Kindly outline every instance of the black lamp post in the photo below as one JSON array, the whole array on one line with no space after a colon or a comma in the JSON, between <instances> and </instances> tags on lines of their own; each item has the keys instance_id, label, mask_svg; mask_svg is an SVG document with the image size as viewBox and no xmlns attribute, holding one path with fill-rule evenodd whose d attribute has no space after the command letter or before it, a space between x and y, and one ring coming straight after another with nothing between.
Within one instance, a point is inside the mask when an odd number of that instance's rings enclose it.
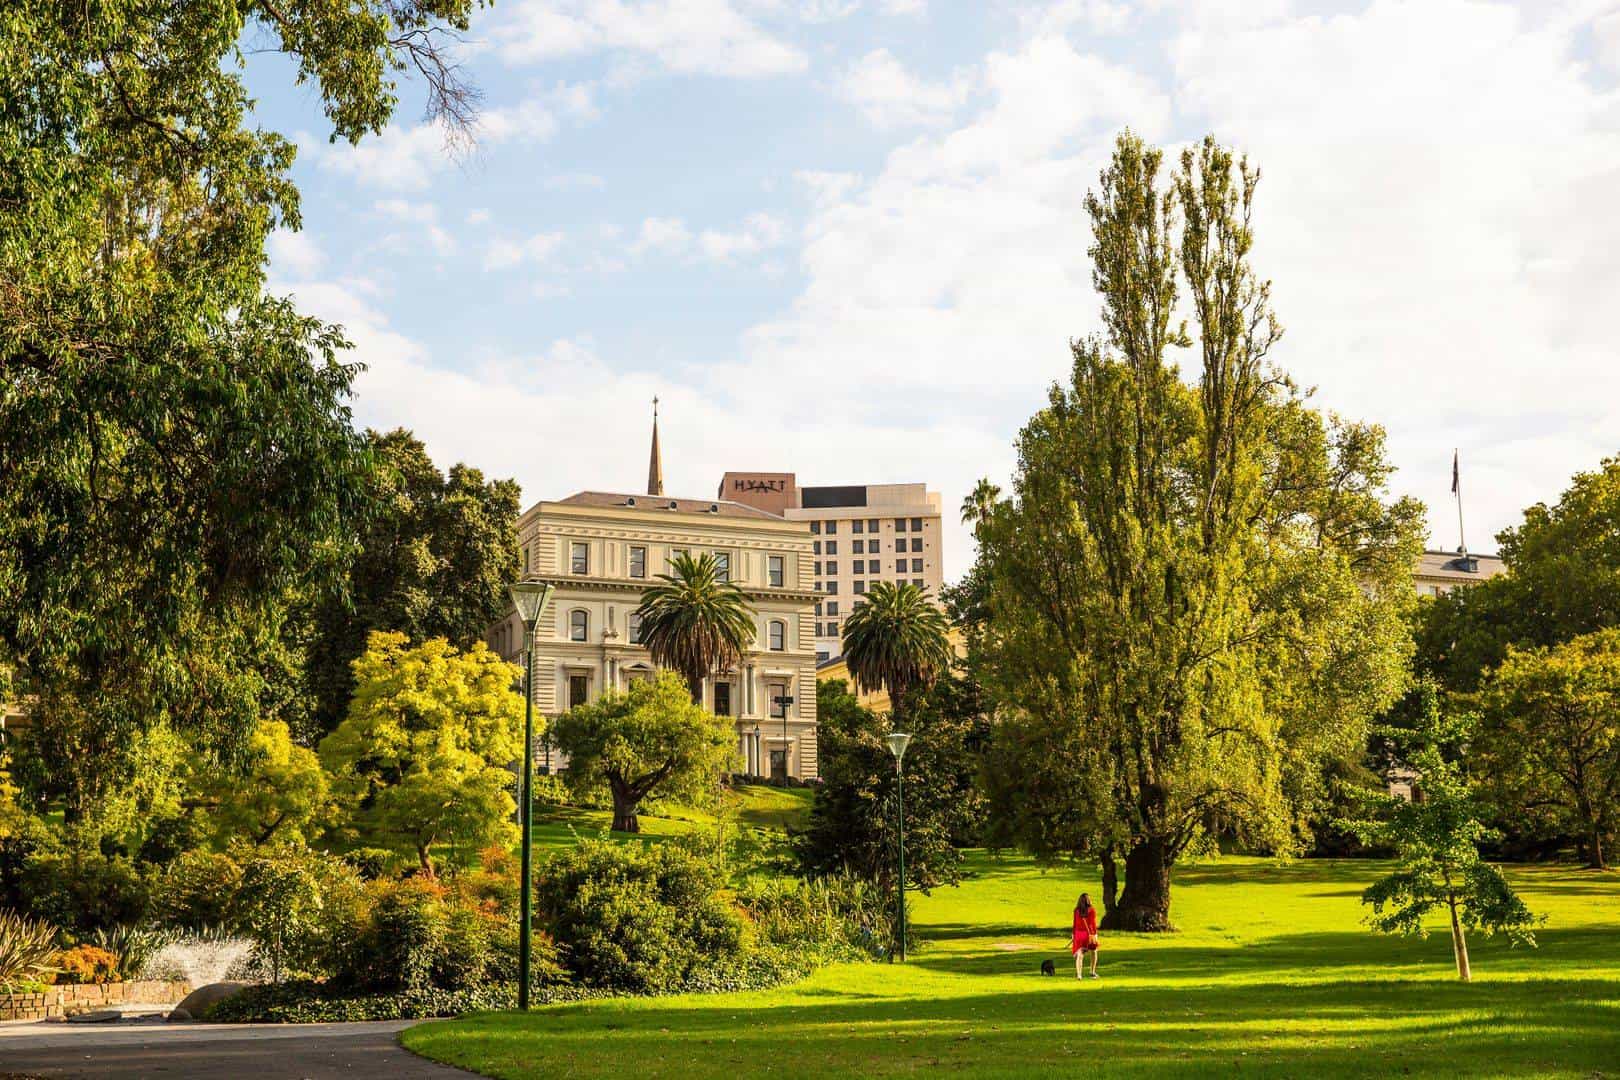
<instances>
[{"instance_id":1,"label":"black lamp post","mask_svg":"<svg viewBox=\"0 0 1620 1080\"><path fill-rule=\"evenodd\" d=\"M753 729L753 766L756 776L760 775L762 752L761 729L757 722Z\"/></svg>"},{"instance_id":2,"label":"black lamp post","mask_svg":"<svg viewBox=\"0 0 1620 1080\"><path fill-rule=\"evenodd\" d=\"M902 764L904 754L912 736L904 733L891 733L886 738L887 745L896 760L897 798L898 908L897 914L899 958L903 963L906 959L905 865L904 856L904 816Z\"/></svg>"},{"instance_id":3,"label":"black lamp post","mask_svg":"<svg viewBox=\"0 0 1620 1080\"><path fill-rule=\"evenodd\" d=\"M533 702L533 659L535 627L553 592L553 585L525 580L510 587L511 599L524 628L525 656L525 711L522 778L520 797L521 854L519 968L518 1008L526 1011L529 1006L531 956L532 856Z\"/></svg>"}]
</instances>

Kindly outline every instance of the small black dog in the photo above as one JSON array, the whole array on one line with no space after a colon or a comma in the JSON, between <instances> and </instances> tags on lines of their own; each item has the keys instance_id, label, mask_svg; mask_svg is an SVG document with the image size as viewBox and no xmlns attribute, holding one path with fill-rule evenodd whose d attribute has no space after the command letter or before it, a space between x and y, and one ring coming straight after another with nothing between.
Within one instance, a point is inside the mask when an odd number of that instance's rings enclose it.
<instances>
[{"instance_id":1,"label":"small black dog","mask_svg":"<svg viewBox=\"0 0 1620 1080\"><path fill-rule=\"evenodd\" d=\"M1048 976L1055 976L1055 962L1049 958L1042 961L1041 968L1041 974Z\"/></svg>"}]
</instances>

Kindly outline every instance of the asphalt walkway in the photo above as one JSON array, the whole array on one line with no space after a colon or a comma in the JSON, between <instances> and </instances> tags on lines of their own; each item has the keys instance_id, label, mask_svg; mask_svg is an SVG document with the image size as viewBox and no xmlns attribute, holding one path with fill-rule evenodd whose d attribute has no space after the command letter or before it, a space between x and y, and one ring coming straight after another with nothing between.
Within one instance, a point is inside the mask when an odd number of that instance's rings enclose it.
<instances>
[{"instance_id":1,"label":"asphalt walkway","mask_svg":"<svg viewBox=\"0 0 1620 1080\"><path fill-rule=\"evenodd\" d=\"M399 1047L397 1033L419 1021L293 1025L249 1025L129 1021L110 1024L0 1023L0 1080L19 1078L110 1078L181 1077L198 1080L258 1080L347 1078L351 1080L463 1080L473 1074L427 1061Z\"/></svg>"}]
</instances>

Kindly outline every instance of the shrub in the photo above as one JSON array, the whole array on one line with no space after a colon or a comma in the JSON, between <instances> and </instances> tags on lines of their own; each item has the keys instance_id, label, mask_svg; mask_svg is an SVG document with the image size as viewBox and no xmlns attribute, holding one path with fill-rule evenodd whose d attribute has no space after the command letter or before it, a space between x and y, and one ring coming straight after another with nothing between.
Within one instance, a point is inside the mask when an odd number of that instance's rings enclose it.
<instances>
[{"instance_id":1,"label":"shrub","mask_svg":"<svg viewBox=\"0 0 1620 1080\"><path fill-rule=\"evenodd\" d=\"M340 857L356 871L363 880L370 881L385 878L399 858L388 849L375 847L359 847L344 852Z\"/></svg>"},{"instance_id":2,"label":"shrub","mask_svg":"<svg viewBox=\"0 0 1620 1080\"><path fill-rule=\"evenodd\" d=\"M90 937L90 943L114 957L115 978L128 980L137 978L142 970L161 948L172 939L172 935L153 928L134 926L99 927Z\"/></svg>"},{"instance_id":3,"label":"shrub","mask_svg":"<svg viewBox=\"0 0 1620 1080\"><path fill-rule=\"evenodd\" d=\"M256 856L244 864L236 905L238 926L254 940L254 960L276 983L289 974L313 974L348 967L356 947L354 929L364 907L360 899L364 889L353 869L333 855L291 848Z\"/></svg>"},{"instance_id":4,"label":"shrub","mask_svg":"<svg viewBox=\"0 0 1620 1080\"><path fill-rule=\"evenodd\" d=\"M789 883L772 880L752 882L739 893L738 900L764 941L815 956L825 962L862 956L887 957L894 938L893 899L867 880L851 875L837 875L814 880Z\"/></svg>"},{"instance_id":5,"label":"shrub","mask_svg":"<svg viewBox=\"0 0 1620 1080\"><path fill-rule=\"evenodd\" d=\"M55 962L60 982L78 984L99 984L118 979L117 958L111 952L93 945L80 945L57 954Z\"/></svg>"},{"instance_id":6,"label":"shrub","mask_svg":"<svg viewBox=\"0 0 1620 1080\"><path fill-rule=\"evenodd\" d=\"M743 943L743 926L735 910L720 898L721 869L712 861L674 844L646 847L587 840L549 860L541 870L535 897L546 927L561 948L568 969L583 985L640 993L674 990L688 982L695 972L740 954Z\"/></svg>"},{"instance_id":7,"label":"shrub","mask_svg":"<svg viewBox=\"0 0 1620 1080\"><path fill-rule=\"evenodd\" d=\"M276 985L254 986L212 1007L203 1019L214 1022L255 1023L320 1023L412 1019L451 1016L471 1011L509 1009L516 1006L516 986L508 983L452 991L431 988L382 994L357 994L311 981L295 981ZM577 988L552 988L536 993L532 1000L538 1004L548 1004L591 996Z\"/></svg>"},{"instance_id":8,"label":"shrub","mask_svg":"<svg viewBox=\"0 0 1620 1080\"><path fill-rule=\"evenodd\" d=\"M41 850L28 857L22 871L21 892L29 910L57 927L86 932L101 926L141 923L148 912L151 882L129 858L81 850Z\"/></svg>"},{"instance_id":9,"label":"shrub","mask_svg":"<svg viewBox=\"0 0 1620 1080\"><path fill-rule=\"evenodd\" d=\"M419 989L433 984L432 976L445 948L448 922L443 887L416 877L395 883L389 883L375 895L365 941L369 959L361 984L378 991Z\"/></svg>"},{"instance_id":10,"label":"shrub","mask_svg":"<svg viewBox=\"0 0 1620 1080\"><path fill-rule=\"evenodd\" d=\"M21 986L38 982L55 972L55 930L48 923L0 908L0 992L8 992Z\"/></svg>"},{"instance_id":11,"label":"shrub","mask_svg":"<svg viewBox=\"0 0 1620 1080\"><path fill-rule=\"evenodd\" d=\"M228 855L199 851L189 851L179 856L168 866L154 891L152 906L153 918L161 925L188 931L232 924L236 919L235 901L240 890L242 874L241 867Z\"/></svg>"},{"instance_id":12,"label":"shrub","mask_svg":"<svg viewBox=\"0 0 1620 1080\"><path fill-rule=\"evenodd\" d=\"M431 985L447 989L462 989L483 984L494 952L492 940L496 932L491 919L474 909L460 905L446 907L441 949L432 964Z\"/></svg>"}]
</instances>

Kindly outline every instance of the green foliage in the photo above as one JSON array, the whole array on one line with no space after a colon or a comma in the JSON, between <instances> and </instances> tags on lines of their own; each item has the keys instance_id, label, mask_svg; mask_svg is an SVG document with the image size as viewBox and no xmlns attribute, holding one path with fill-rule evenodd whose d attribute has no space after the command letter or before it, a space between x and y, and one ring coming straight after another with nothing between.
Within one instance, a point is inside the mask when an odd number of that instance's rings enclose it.
<instances>
[{"instance_id":1,"label":"green foliage","mask_svg":"<svg viewBox=\"0 0 1620 1080\"><path fill-rule=\"evenodd\" d=\"M418 989L431 985L435 967L446 950L448 916L442 889L424 879L408 879L388 887L373 899L367 934L362 938L361 953L367 957L365 985L377 990L403 990Z\"/></svg>"},{"instance_id":2,"label":"green foliage","mask_svg":"<svg viewBox=\"0 0 1620 1080\"><path fill-rule=\"evenodd\" d=\"M1282 332L1271 312L1269 286L1251 268L1251 214L1259 173L1210 140L1188 150L1166 180L1161 153L1127 132L1086 204L1094 238L1091 254L1105 335L1073 343L1073 374L1021 432L1012 495L991 505L977 528L987 617L971 635L977 674L1006 711L1024 714L1001 758L1015 776L1040 778L1035 799L1007 791L1005 835L1048 857L1124 853L1125 887L1104 922L1118 929L1168 929L1170 865L1185 850L1208 843L1211 827L1257 849L1283 851L1296 847L1303 807L1319 795L1321 761L1360 754L1366 722L1402 690L1409 644L1402 619L1422 525L1422 508L1412 500L1388 501L1383 431L1317 414L1266 359ZM1194 348L1196 370L1185 380L1170 351ZM1196 338L1171 320L1183 309L1194 315Z\"/></svg>"},{"instance_id":3,"label":"green foliage","mask_svg":"<svg viewBox=\"0 0 1620 1080\"><path fill-rule=\"evenodd\" d=\"M57 954L55 962L59 982L74 984L103 984L119 978L117 958L109 951L94 945L79 945Z\"/></svg>"},{"instance_id":4,"label":"green foliage","mask_svg":"<svg viewBox=\"0 0 1620 1080\"><path fill-rule=\"evenodd\" d=\"M879 582L873 584L863 603L857 603L844 628L844 657L856 684L869 691L881 688L887 690L898 712L905 697L915 687L928 687L951 668L952 653L947 634L949 625L943 613L916 585Z\"/></svg>"},{"instance_id":5,"label":"green foliage","mask_svg":"<svg viewBox=\"0 0 1620 1080\"><path fill-rule=\"evenodd\" d=\"M131 924L97 927L89 936L89 942L112 958L112 977L121 980L135 980L159 950L172 939L172 934L150 927Z\"/></svg>"},{"instance_id":6,"label":"green foliage","mask_svg":"<svg viewBox=\"0 0 1620 1080\"><path fill-rule=\"evenodd\" d=\"M626 692L606 692L596 701L573 708L556 720L551 741L570 759L565 781L581 797L607 787L614 804L613 830L639 832L637 810L641 801L656 790L661 797L690 800L710 799L737 756L731 721L714 716L695 703L684 684L671 672L661 672L656 679L634 681Z\"/></svg>"},{"instance_id":7,"label":"green foliage","mask_svg":"<svg viewBox=\"0 0 1620 1080\"><path fill-rule=\"evenodd\" d=\"M56 971L56 929L45 921L0 907L0 993L9 992L21 983L35 981Z\"/></svg>"},{"instance_id":8,"label":"green foliage","mask_svg":"<svg viewBox=\"0 0 1620 1080\"><path fill-rule=\"evenodd\" d=\"M366 653L354 662L357 689L344 722L320 743L320 756L360 842L413 855L423 872L433 875L432 847L447 842L467 856L489 843L510 841L515 808L509 764L521 753L522 696L513 689L516 670L480 643L463 653L440 638L413 647L398 633L373 633Z\"/></svg>"},{"instance_id":9,"label":"green foliage","mask_svg":"<svg viewBox=\"0 0 1620 1080\"><path fill-rule=\"evenodd\" d=\"M146 917L150 901L151 875L125 856L110 856L76 847L42 849L28 857L21 874L21 893L30 912L56 926L86 934L99 927L139 923Z\"/></svg>"},{"instance_id":10,"label":"green foliage","mask_svg":"<svg viewBox=\"0 0 1620 1080\"><path fill-rule=\"evenodd\" d=\"M1620 627L1579 636L1552 648L1520 649L1510 645L1500 666L1488 677L1484 692L1485 714L1473 750L1480 775L1485 776L1498 804L1513 813L1522 806L1554 804L1561 813L1566 828L1584 838L1589 864L1600 869L1606 865L1605 849L1620 822Z\"/></svg>"},{"instance_id":11,"label":"green foliage","mask_svg":"<svg viewBox=\"0 0 1620 1080\"><path fill-rule=\"evenodd\" d=\"M641 619L641 640L657 664L682 674L694 701L701 700L701 682L714 672L734 667L757 638L753 609L743 588L722 575L719 561L711 554L678 553L670 562L670 573L658 575L658 582L644 591L635 615Z\"/></svg>"},{"instance_id":12,"label":"green foliage","mask_svg":"<svg viewBox=\"0 0 1620 1080\"><path fill-rule=\"evenodd\" d=\"M716 862L695 855L677 844L646 846L587 840L550 858L539 871L535 899L542 923L560 948L569 972L584 986L647 994L681 988L705 969L737 957L743 950L743 925L737 913L717 894L724 878Z\"/></svg>"},{"instance_id":13,"label":"green foliage","mask_svg":"<svg viewBox=\"0 0 1620 1080\"><path fill-rule=\"evenodd\" d=\"M749 882L738 894L738 901L762 941L826 963L859 957L886 958L895 939L893 893L869 880L845 873L806 880L761 879Z\"/></svg>"},{"instance_id":14,"label":"green foliage","mask_svg":"<svg viewBox=\"0 0 1620 1080\"><path fill-rule=\"evenodd\" d=\"M895 872L895 763L883 739L890 725L860 705L839 679L818 683L818 756L823 783L815 790L809 826L792 840L803 873L815 876L851 874L892 891ZM907 727L913 737L905 756L906 857L908 884L925 889L960 881L961 846L977 843L985 806L977 785L982 747L989 734L976 696L967 682L949 677L925 693L919 689L908 694Z\"/></svg>"},{"instance_id":15,"label":"green foliage","mask_svg":"<svg viewBox=\"0 0 1620 1080\"><path fill-rule=\"evenodd\" d=\"M368 476L370 513L361 532L358 550L348 570L346 588L324 600L314 614L314 636L310 649L309 679L315 699L314 722L316 736L334 729L344 716L356 684L352 664L365 651L370 632L395 631L415 642L442 637L461 650L470 648L507 603L506 586L519 575L515 522L520 509L518 487L512 480L485 481L481 471L459 463L444 475L433 463L421 441L405 429L385 433L366 432L366 442L376 466Z\"/></svg>"},{"instance_id":16,"label":"green foliage","mask_svg":"<svg viewBox=\"0 0 1620 1080\"><path fill-rule=\"evenodd\" d=\"M1505 933L1514 944L1536 944L1530 929L1537 921L1500 872L1481 858L1478 845L1492 833L1479 819L1480 807L1459 763L1446 755L1468 739L1473 724L1470 717L1443 719L1433 690L1425 693L1425 713L1421 725L1407 736L1414 740L1405 756L1417 773L1414 796L1410 801L1394 796L1370 796L1367 803L1378 815L1346 824L1368 845L1394 847L1399 862L1395 870L1365 889L1361 899L1373 909L1368 922L1377 931L1421 936L1426 933L1425 918L1438 908L1448 913L1458 974L1466 982L1471 976L1465 932Z\"/></svg>"},{"instance_id":17,"label":"green foliage","mask_svg":"<svg viewBox=\"0 0 1620 1080\"><path fill-rule=\"evenodd\" d=\"M209 778L206 797L214 804L210 816L216 846L224 847L236 839L258 847L274 842L302 845L322 828L331 811L327 777L315 752L294 743L289 726L281 721L260 721L248 742L243 769L221 772Z\"/></svg>"},{"instance_id":18,"label":"green foliage","mask_svg":"<svg viewBox=\"0 0 1620 1080\"><path fill-rule=\"evenodd\" d=\"M454 990L427 988L384 994L357 994L329 985L306 980L253 986L211 1008L203 1020L225 1023L328 1023L414 1019L454 1016L467 1012L515 1008L517 987L511 984L497 984ZM583 996L562 991L539 990L531 999L540 1004Z\"/></svg>"},{"instance_id":19,"label":"green foliage","mask_svg":"<svg viewBox=\"0 0 1620 1080\"><path fill-rule=\"evenodd\" d=\"M358 890L358 881L352 870L334 857L293 849L259 853L243 864L241 884L235 903L238 926L254 940L254 959L276 983L289 974L306 973L321 967L334 950L344 948L347 926L341 901Z\"/></svg>"},{"instance_id":20,"label":"green foliage","mask_svg":"<svg viewBox=\"0 0 1620 1080\"><path fill-rule=\"evenodd\" d=\"M230 855L204 851L191 851L180 856L167 866L153 891L151 912L158 925L172 929L196 932L209 928L233 925L237 919L236 902L241 892L242 868Z\"/></svg>"}]
</instances>

